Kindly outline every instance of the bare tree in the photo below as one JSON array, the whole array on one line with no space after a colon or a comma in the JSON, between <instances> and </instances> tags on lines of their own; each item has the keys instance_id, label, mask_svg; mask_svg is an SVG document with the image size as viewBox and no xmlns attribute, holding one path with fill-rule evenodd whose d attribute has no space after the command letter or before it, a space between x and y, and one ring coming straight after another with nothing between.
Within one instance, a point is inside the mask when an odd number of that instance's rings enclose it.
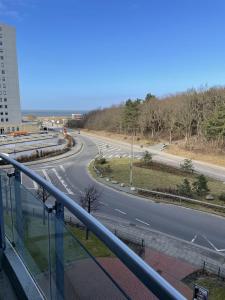
<instances>
[{"instance_id":1,"label":"bare tree","mask_svg":"<svg viewBox=\"0 0 225 300\"><path fill-rule=\"evenodd\" d=\"M51 195L50 194L47 190L40 186L38 186L38 188L36 192L36 194L37 198L41 200L43 204L43 224L45 224L45 203Z\"/></svg>"},{"instance_id":2,"label":"bare tree","mask_svg":"<svg viewBox=\"0 0 225 300\"><path fill-rule=\"evenodd\" d=\"M80 200L79 198L80 205L90 214L92 211L96 211L98 209L99 203L99 199L101 195L94 185L90 185L87 189L86 187L84 191L80 196ZM88 228L86 228L86 241L88 238L88 232L89 232Z\"/></svg>"}]
</instances>

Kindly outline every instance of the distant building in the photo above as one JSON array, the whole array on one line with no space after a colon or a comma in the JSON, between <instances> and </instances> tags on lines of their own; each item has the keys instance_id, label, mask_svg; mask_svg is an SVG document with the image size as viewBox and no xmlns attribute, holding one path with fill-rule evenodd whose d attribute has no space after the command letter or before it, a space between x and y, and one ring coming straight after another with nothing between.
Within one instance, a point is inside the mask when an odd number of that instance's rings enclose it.
<instances>
[{"instance_id":1,"label":"distant building","mask_svg":"<svg viewBox=\"0 0 225 300\"><path fill-rule=\"evenodd\" d=\"M20 97L19 92L18 69L17 63L16 44L16 35L15 28L4 24L0 24L0 134L12 131L20 130L21 124L21 116Z\"/></svg>"},{"instance_id":2,"label":"distant building","mask_svg":"<svg viewBox=\"0 0 225 300\"><path fill-rule=\"evenodd\" d=\"M72 114L72 119L75 120L82 120L83 116L82 114Z\"/></svg>"}]
</instances>

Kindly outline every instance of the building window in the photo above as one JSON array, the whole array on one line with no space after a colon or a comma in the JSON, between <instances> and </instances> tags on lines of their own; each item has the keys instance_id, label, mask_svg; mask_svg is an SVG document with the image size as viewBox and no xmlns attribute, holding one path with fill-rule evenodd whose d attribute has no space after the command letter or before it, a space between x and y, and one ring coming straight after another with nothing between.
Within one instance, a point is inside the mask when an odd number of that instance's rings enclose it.
<instances>
[{"instance_id":1,"label":"building window","mask_svg":"<svg viewBox=\"0 0 225 300\"><path fill-rule=\"evenodd\" d=\"M1 118L1 122L4 122L4 118Z\"/></svg>"},{"instance_id":2,"label":"building window","mask_svg":"<svg viewBox=\"0 0 225 300\"><path fill-rule=\"evenodd\" d=\"M3 68L4 67L4 63L1 63L1 67Z\"/></svg>"},{"instance_id":3,"label":"building window","mask_svg":"<svg viewBox=\"0 0 225 300\"><path fill-rule=\"evenodd\" d=\"M7 98L4 98L4 102L7 102Z\"/></svg>"},{"instance_id":4,"label":"building window","mask_svg":"<svg viewBox=\"0 0 225 300\"><path fill-rule=\"evenodd\" d=\"M2 56L0 56L0 59L3 60L5 58Z\"/></svg>"},{"instance_id":5,"label":"building window","mask_svg":"<svg viewBox=\"0 0 225 300\"><path fill-rule=\"evenodd\" d=\"M6 88L6 84L4 82L3 84L3 88Z\"/></svg>"},{"instance_id":6,"label":"building window","mask_svg":"<svg viewBox=\"0 0 225 300\"><path fill-rule=\"evenodd\" d=\"M5 77L2 77L2 81L5 81Z\"/></svg>"},{"instance_id":7,"label":"building window","mask_svg":"<svg viewBox=\"0 0 225 300\"><path fill-rule=\"evenodd\" d=\"M3 91L3 94L6 95L7 94L6 91Z\"/></svg>"},{"instance_id":8,"label":"building window","mask_svg":"<svg viewBox=\"0 0 225 300\"><path fill-rule=\"evenodd\" d=\"M0 95L2 95L2 91L0 91Z\"/></svg>"},{"instance_id":9,"label":"building window","mask_svg":"<svg viewBox=\"0 0 225 300\"><path fill-rule=\"evenodd\" d=\"M7 105L5 105L5 108L7 108Z\"/></svg>"},{"instance_id":10,"label":"building window","mask_svg":"<svg viewBox=\"0 0 225 300\"><path fill-rule=\"evenodd\" d=\"M2 98L0 98L0 102L2 102Z\"/></svg>"},{"instance_id":11,"label":"building window","mask_svg":"<svg viewBox=\"0 0 225 300\"><path fill-rule=\"evenodd\" d=\"M3 46L3 42L1 40L0 42L0 46Z\"/></svg>"},{"instance_id":12,"label":"building window","mask_svg":"<svg viewBox=\"0 0 225 300\"><path fill-rule=\"evenodd\" d=\"M2 74L5 74L5 70L2 70Z\"/></svg>"},{"instance_id":13,"label":"building window","mask_svg":"<svg viewBox=\"0 0 225 300\"><path fill-rule=\"evenodd\" d=\"M1 112L0 115L3 115L3 112Z\"/></svg>"},{"instance_id":14,"label":"building window","mask_svg":"<svg viewBox=\"0 0 225 300\"><path fill-rule=\"evenodd\" d=\"M6 122L8 122L8 118L6 118Z\"/></svg>"}]
</instances>

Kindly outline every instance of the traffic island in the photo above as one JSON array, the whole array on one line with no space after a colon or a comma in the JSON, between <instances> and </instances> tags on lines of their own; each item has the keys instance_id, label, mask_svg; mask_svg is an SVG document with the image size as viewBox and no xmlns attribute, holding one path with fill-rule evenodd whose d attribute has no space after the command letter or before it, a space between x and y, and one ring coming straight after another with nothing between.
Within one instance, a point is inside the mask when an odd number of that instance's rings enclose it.
<instances>
[{"instance_id":1,"label":"traffic island","mask_svg":"<svg viewBox=\"0 0 225 300\"><path fill-rule=\"evenodd\" d=\"M223 195L225 195L225 186L223 182L203 176L199 174L191 172L185 172L179 169L155 163L147 167L141 165L140 161L134 161L133 168L133 184L131 187L129 183L130 177L130 159L119 158L108 161L92 161L89 167L89 171L94 178L100 182L120 191L138 195L156 202L163 202L186 207L225 216L225 203ZM206 184L207 192L202 193L198 193L200 186L202 183ZM197 190L193 188L197 186ZM188 196L188 192L190 192L190 196Z\"/></svg>"}]
</instances>

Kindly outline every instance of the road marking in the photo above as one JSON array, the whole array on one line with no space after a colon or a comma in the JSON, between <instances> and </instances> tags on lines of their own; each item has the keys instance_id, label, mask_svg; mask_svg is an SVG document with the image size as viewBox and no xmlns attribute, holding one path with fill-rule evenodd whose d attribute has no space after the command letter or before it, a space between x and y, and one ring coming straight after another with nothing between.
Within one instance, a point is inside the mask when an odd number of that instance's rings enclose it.
<instances>
[{"instance_id":1,"label":"road marking","mask_svg":"<svg viewBox=\"0 0 225 300\"><path fill-rule=\"evenodd\" d=\"M47 181L48 180L50 183L51 181L51 180L48 174L47 173L47 172L44 168L42 171Z\"/></svg>"},{"instance_id":2,"label":"road marking","mask_svg":"<svg viewBox=\"0 0 225 300\"><path fill-rule=\"evenodd\" d=\"M197 237L197 233L191 241L191 243L194 243Z\"/></svg>"},{"instance_id":3,"label":"road marking","mask_svg":"<svg viewBox=\"0 0 225 300\"><path fill-rule=\"evenodd\" d=\"M38 188L38 184L34 181L33 180L34 189L37 190Z\"/></svg>"},{"instance_id":4,"label":"road marking","mask_svg":"<svg viewBox=\"0 0 225 300\"><path fill-rule=\"evenodd\" d=\"M139 222L148 226L150 226L150 224L137 218L135 220Z\"/></svg>"},{"instance_id":5,"label":"road marking","mask_svg":"<svg viewBox=\"0 0 225 300\"><path fill-rule=\"evenodd\" d=\"M118 209L113 209L116 211L124 215L128 214Z\"/></svg>"},{"instance_id":6,"label":"road marking","mask_svg":"<svg viewBox=\"0 0 225 300\"><path fill-rule=\"evenodd\" d=\"M110 206L108 204L101 201L99 201L99 203L105 206Z\"/></svg>"},{"instance_id":7,"label":"road marking","mask_svg":"<svg viewBox=\"0 0 225 300\"><path fill-rule=\"evenodd\" d=\"M212 248L218 252L225 252L225 249L220 249L216 248L216 246L210 241L209 240L205 235L202 235L203 238L210 244Z\"/></svg>"},{"instance_id":8,"label":"road marking","mask_svg":"<svg viewBox=\"0 0 225 300\"><path fill-rule=\"evenodd\" d=\"M61 170L64 172L66 172L64 167L62 166L64 165L60 165Z\"/></svg>"},{"instance_id":9,"label":"road marking","mask_svg":"<svg viewBox=\"0 0 225 300\"><path fill-rule=\"evenodd\" d=\"M72 189L68 188L67 184L65 182L61 176L60 176L55 168L52 169L58 179L64 187L68 193L68 194L73 195L75 194L70 190Z\"/></svg>"}]
</instances>

